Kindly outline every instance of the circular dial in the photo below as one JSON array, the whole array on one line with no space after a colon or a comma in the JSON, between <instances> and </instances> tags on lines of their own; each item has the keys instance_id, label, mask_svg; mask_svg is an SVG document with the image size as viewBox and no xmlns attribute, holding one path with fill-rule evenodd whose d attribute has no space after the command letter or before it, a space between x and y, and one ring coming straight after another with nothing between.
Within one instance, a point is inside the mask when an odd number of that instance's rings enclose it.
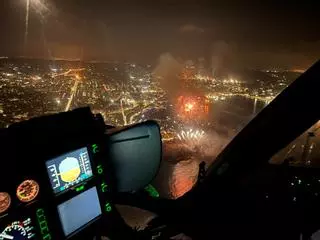
<instances>
[{"instance_id":1,"label":"circular dial","mask_svg":"<svg viewBox=\"0 0 320 240\"><path fill-rule=\"evenodd\" d=\"M19 200L23 202L29 202L36 198L39 192L39 186L37 182L33 180L25 180L18 186L17 191L16 193Z\"/></svg>"},{"instance_id":2,"label":"circular dial","mask_svg":"<svg viewBox=\"0 0 320 240\"><path fill-rule=\"evenodd\" d=\"M11 202L11 198L9 194L5 192L0 192L0 214L6 211L10 206Z\"/></svg>"},{"instance_id":3,"label":"circular dial","mask_svg":"<svg viewBox=\"0 0 320 240\"><path fill-rule=\"evenodd\" d=\"M7 226L0 234L0 240L5 240L9 239L16 240L24 240L28 239L26 230L25 229L22 223L17 221L18 222L13 222L12 224Z\"/></svg>"}]
</instances>

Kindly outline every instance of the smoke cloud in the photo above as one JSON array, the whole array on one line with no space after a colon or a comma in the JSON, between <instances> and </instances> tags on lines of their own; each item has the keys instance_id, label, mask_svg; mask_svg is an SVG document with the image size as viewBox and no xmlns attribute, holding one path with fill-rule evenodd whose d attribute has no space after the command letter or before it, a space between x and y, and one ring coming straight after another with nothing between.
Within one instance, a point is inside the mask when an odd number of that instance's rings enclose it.
<instances>
[{"instance_id":1,"label":"smoke cloud","mask_svg":"<svg viewBox=\"0 0 320 240\"><path fill-rule=\"evenodd\" d=\"M234 63L235 57L235 46L224 41L217 41L212 44L212 57L211 59L212 73L214 76L227 74L225 73L231 68L232 68Z\"/></svg>"},{"instance_id":2,"label":"smoke cloud","mask_svg":"<svg viewBox=\"0 0 320 240\"><path fill-rule=\"evenodd\" d=\"M204 29L195 25L196 24L186 24L184 25L179 28L179 32L184 33L204 33Z\"/></svg>"},{"instance_id":3,"label":"smoke cloud","mask_svg":"<svg viewBox=\"0 0 320 240\"><path fill-rule=\"evenodd\" d=\"M161 87L166 91L171 99L176 97L181 87L181 82L179 79L179 74L181 73L183 66L169 53L165 53L160 55L158 63L153 72L154 76L158 78L160 82Z\"/></svg>"}]
</instances>

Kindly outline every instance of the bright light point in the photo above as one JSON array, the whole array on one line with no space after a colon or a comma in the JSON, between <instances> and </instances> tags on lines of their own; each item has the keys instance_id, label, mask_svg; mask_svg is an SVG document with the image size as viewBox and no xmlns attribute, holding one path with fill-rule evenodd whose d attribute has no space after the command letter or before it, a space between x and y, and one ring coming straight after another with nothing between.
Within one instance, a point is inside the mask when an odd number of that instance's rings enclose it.
<instances>
[{"instance_id":1,"label":"bright light point","mask_svg":"<svg viewBox=\"0 0 320 240\"><path fill-rule=\"evenodd\" d=\"M59 104L61 103L60 99L56 99L56 103Z\"/></svg>"},{"instance_id":2,"label":"bright light point","mask_svg":"<svg viewBox=\"0 0 320 240\"><path fill-rule=\"evenodd\" d=\"M32 79L35 80L41 80L41 77L39 76L33 76Z\"/></svg>"},{"instance_id":3,"label":"bright light point","mask_svg":"<svg viewBox=\"0 0 320 240\"><path fill-rule=\"evenodd\" d=\"M190 112L193 108L194 107L193 104L189 103L188 102L185 106L185 110L186 112Z\"/></svg>"},{"instance_id":4,"label":"bright light point","mask_svg":"<svg viewBox=\"0 0 320 240\"><path fill-rule=\"evenodd\" d=\"M201 132L198 130L188 129L190 130L183 130L179 133L176 133L177 138L181 141L182 141L187 144L191 146L195 146L200 143L200 142L203 138L205 134L204 135L204 131L201 131Z\"/></svg>"}]
</instances>

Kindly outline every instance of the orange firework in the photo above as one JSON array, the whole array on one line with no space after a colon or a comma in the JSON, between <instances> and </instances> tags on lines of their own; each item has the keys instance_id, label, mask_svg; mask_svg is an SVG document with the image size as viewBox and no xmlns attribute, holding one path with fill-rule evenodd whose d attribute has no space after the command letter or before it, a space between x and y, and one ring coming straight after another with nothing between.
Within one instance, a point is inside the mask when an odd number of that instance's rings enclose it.
<instances>
[{"instance_id":1,"label":"orange firework","mask_svg":"<svg viewBox=\"0 0 320 240\"><path fill-rule=\"evenodd\" d=\"M209 108L208 104L208 100L203 96L179 96L177 100L177 102L176 109L179 117L186 120L190 120L194 119L197 120L204 119L207 117Z\"/></svg>"}]
</instances>

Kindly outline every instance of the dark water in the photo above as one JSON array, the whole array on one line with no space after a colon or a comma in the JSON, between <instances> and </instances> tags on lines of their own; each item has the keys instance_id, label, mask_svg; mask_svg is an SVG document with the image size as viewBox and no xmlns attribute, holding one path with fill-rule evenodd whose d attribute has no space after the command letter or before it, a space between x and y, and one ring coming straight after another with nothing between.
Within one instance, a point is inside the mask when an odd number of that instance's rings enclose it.
<instances>
[{"instance_id":1,"label":"dark water","mask_svg":"<svg viewBox=\"0 0 320 240\"><path fill-rule=\"evenodd\" d=\"M250 120L266 106L264 102L243 97L237 97L228 98L223 101L218 101L211 104L210 110L210 114L209 119L216 123L220 128L228 130L234 129L239 130L245 126Z\"/></svg>"}]
</instances>

